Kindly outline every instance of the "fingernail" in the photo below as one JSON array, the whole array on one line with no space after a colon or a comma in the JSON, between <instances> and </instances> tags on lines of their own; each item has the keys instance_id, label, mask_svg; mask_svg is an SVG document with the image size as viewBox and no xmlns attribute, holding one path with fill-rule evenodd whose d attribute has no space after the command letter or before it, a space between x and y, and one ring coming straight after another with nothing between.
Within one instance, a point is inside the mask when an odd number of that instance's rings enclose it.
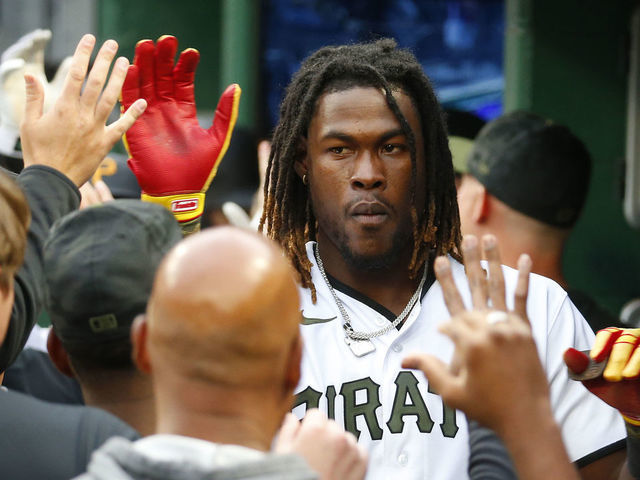
<instances>
[{"instance_id":1,"label":"fingernail","mask_svg":"<svg viewBox=\"0 0 640 480\"><path fill-rule=\"evenodd\" d=\"M446 257L442 256L435 258L434 266L434 270L438 273L442 273L446 271L449 267L449 263Z\"/></svg>"},{"instance_id":2,"label":"fingernail","mask_svg":"<svg viewBox=\"0 0 640 480\"><path fill-rule=\"evenodd\" d=\"M496 239L494 235L487 235L483 236L483 245L485 249L493 249L496 245Z\"/></svg>"},{"instance_id":3,"label":"fingernail","mask_svg":"<svg viewBox=\"0 0 640 480\"><path fill-rule=\"evenodd\" d=\"M477 247L478 243L477 238L473 235L467 235L463 238L462 247L465 249L472 249Z\"/></svg>"},{"instance_id":4,"label":"fingernail","mask_svg":"<svg viewBox=\"0 0 640 480\"><path fill-rule=\"evenodd\" d=\"M128 70L129 64L129 62L127 58L123 57L119 57L116 61L115 66L120 70L124 71Z\"/></svg>"},{"instance_id":5,"label":"fingernail","mask_svg":"<svg viewBox=\"0 0 640 480\"><path fill-rule=\"evenodd\" d=\"M81 42L85 45L89 46L93 45L95 41L95 37L94 36L90 34L87 34L83 36Z\"/></svg>"},{"instance_id":6,"label":"fingernail","mask_svg":"<svg viewBox=\"0 0 640 480\"><path fill-rule=\"evenodd\" d=\"M142 99L138 99L134 105L134 106L139 113L141 113L145 111L147 107L147 103L146 100Z\"/></svg>"},{"instance_id":7,"label":"fingernail","mask_svg":"<svg viewBox=\"0 0 640 480\"><path fill-rule=\"evenodd\" d=\"M518 263L517 265L518 269L530 269L532 264L531 257L527 254L523 254L519 256Z\"/></svg>"},{"instance_id":8,"label":"fingernail","mask_svg":"<svg viewBox=\"0 0 640 480\"><path fill-rule=\"evenodd\" d=\"M104 44L105 48L111 51L116 51L118 47L118 45L116 41L109 39L111 40L107 40Z\"/></svg>"}]
</instances>

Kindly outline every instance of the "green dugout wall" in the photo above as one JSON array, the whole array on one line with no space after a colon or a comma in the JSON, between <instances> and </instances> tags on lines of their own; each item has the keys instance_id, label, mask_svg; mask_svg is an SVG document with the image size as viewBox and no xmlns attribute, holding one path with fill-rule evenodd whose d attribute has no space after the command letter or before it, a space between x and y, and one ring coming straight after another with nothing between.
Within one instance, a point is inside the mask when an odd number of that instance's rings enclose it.
<instances>
[{"instance_id":1,"label":"green dugout wall","mask_svg":"<svg viewBox=\"0 0 640 480\"><path fill-rule=\"evenodd\" d=\"M102 0L98 2L98 35L102 41L110 37L117 39L120 44L120 54L132 59L136 41L146 38L155 39L164 34L173 34L179 39L179 51L189 47L197 48L202 55L196 76L196 99L199 109L213 111L224 88L231 83L239 83L243 90L238 119L238 126L256 127L257 98L259 91L257 80L258 63L259 19L260 0Z\"/></svg>"},{"instance_id":2,"label":"green dugout wall","mask_svg":"<svg viewBox=\"0 0 640 480\"><path fill-rule=\"evenodd\" d=\"M570 240L565 260L568 282L591 294L613 313L617 313L624 302L640 295L640 232L630 228L624 219L622 206L626 115L629 24L633 8L639 1L564 0L560 2L547 0L506 0L505 81L505 110L527 109L568 125L586 144L594 159L590 192L585 210Z\"/></svg>"}]
</instances>

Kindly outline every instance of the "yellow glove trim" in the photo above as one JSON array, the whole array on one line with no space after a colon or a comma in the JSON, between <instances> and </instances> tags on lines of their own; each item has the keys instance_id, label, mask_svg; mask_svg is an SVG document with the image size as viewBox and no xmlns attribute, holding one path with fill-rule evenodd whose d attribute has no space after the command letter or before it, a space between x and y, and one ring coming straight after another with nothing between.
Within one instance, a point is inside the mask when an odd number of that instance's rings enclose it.
<instances>
[{"instance_id":1,"label":"yellow glove trim","mask_svg":"<svg viewBox=\"0 0 640 480\"><path fill-rule=\"evenodd\" d=\"M222 160L228 149L234 128L237 120L241 93L241 88L237 84L234 94L231 116L226 136L215 165L211 171L203 187L203 191L207 191L211 182L215 176Z\"/></svg>"},{"instance_id":2,"label":"yellow glove trim","mask_svg":"<svg viewBox=\"0 0 640 480\"><path fill-rule=\"evenodd\" d=\"M635 426L640 426L640 419L636 418L632 418L622 414L622 416L625 422Z\"/></svg>"},{"instance_id":3,"label":"yellow glove trim","mask_svg":"<svg viewBox=\"0 0 640 480\"><path fill-rule=\"evenodd\" d=\"M205 193L199 192L194 193L160 196L153 196L142 193L141 200L144 201L159 204L163 206L170 211L179 222L187 222L195 219L201 216L204 210L205 198Z\"/></svg>"}]
</instances>

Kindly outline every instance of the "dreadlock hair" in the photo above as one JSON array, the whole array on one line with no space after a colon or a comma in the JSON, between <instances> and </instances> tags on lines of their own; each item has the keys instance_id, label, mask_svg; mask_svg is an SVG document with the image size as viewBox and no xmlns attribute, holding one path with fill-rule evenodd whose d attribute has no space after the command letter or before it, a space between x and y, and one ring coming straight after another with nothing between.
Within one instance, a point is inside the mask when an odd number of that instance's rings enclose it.
<instances>
[{"instance_id":1,"label":"dreadlock hair","mask_svg":"<svg viewBox=\"0 0 640 480\"><path fill-rule=\"evenodd\" d=\"M308 190L294 169L294 164L306 155L302 140L306 137L319 97L324 94L359 87L376 87L384 90L388 106L398 120L407 139L412 163L411 198L411 215L413 227L413 251L408 270L411 278L416 278L425 264L429 265L435 256L449 254L459 259L461 235L453 168L443 115L430 82L413 54L407 50L398 48L393 39L382 39L373 42L321 48L305 60L287 88L280 110L280 120L275 130L266 174L264 209L259 228L282 246L300 276L301 286L310 288L314 303L317 296L311 278L311 263L307 256L305 243L315 239L317 227ZM392 94L399 90L409 95L420 117L425 148L424 152L426 179L425 185L416 185L417 174L415 136ZM425 205L415 205L416 188L426 188Z\"/></svg>"}]
</instances>

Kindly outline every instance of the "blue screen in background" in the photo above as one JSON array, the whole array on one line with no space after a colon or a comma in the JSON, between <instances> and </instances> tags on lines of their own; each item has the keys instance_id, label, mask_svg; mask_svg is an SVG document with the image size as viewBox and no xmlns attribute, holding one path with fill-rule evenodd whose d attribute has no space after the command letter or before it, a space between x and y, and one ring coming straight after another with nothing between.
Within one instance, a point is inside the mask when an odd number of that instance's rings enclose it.
<instances>
[{"instance_id":1,"label":"blue screen in background","mask_svg":"<svg viewBox=\"0 0 640 480\"><path fill-rule=\"evenodd\" d=\"M431 0L263 0L262 57L262 70L263 86L267 101L268 127L273 128L277 122L280 103L286 86L304 58L315 50L323 46L358 42L384 37L394 37L399 45L413 51L431 80L444 107L474 112L485 120L494 118L502 113L504 21L504 0L437 1Z\"/></svg>"}]
</instances>

